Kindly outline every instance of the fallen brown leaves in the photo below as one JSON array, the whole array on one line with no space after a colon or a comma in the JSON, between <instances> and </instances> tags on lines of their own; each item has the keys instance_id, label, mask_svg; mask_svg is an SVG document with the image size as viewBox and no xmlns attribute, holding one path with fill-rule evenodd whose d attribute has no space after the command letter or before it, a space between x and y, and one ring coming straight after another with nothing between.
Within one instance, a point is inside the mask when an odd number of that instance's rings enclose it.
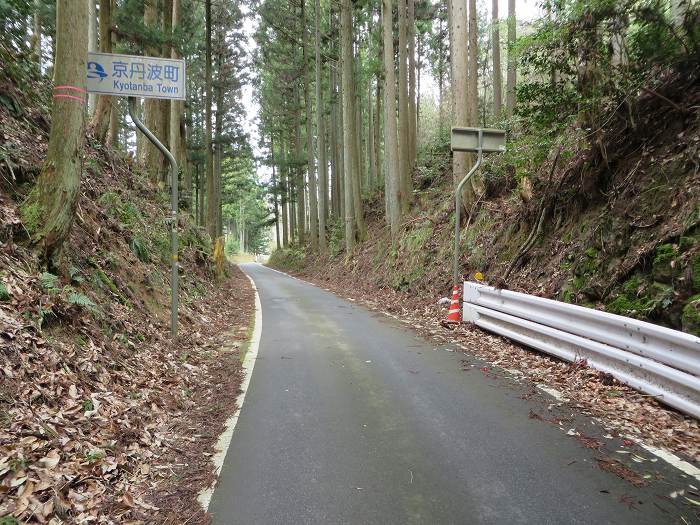
<instances>
[{"instance_id":1,"label":"fallen brown leaves","mask_svg":"<svg viewBox=\"0 0 700 525\"><path fill-rule=\"evenodd\" d=\"M168 337L169 299L168 268L159 248L166 236L167 201L122 153L92 148L89 138L84 161L86 167L74 223L59 275L43 275L35 256L24 248L24 232L17 211L16 189L6 192L7 177L0 179L0 281L4 288L0 303L0 518L14 518L23 523L183 523L207 523L207 518L196 502L197 492L211 484L213 473L209 459L224 422L232 413L240 380L239 349L243 346L254 310L254 293L247 278L235 267L225 281L217 282L200 232L184 215L179 224L182 233L179 337L174 345ZM38 137L36 150L16 162L25 178L43 154L44 137ZM102 197L109 193L135 209L125 222ZM24 129L6 115L0 107L0 127L6 135L21 137ZM138 238L148 249L147 261L138 259L132 243Z\"/></svg>"},{"instance_id":2,"label":"fallen brown leaves","mask_svg":"<svg viewBox=\"0 0 700 525\"><path fill-rule=\"evenodd\" d=\"M73 333L62 323L43 333L23 321L16 310L0 305L0 374L4 377L0 387L0 516L10 515L27 522L50 523L110 523L166 522L179 508L198 518L190 523L207 521L195 501L197 492L211 483L212 467L207 459L226 418L233 410L239 375L238 348L247 335L237 327L247 327L253 310L253 293L246 278L235 268L232 277L216 290L188 308L189 321L175 347L164 335L163 325L152 331L133 325L130 338L101 339L77 311L71 320L77 327Z\"/></svg>"},{"instance_id":3,"label":"fallen brown leaves","mask_svg":"<svg viewBox=\"0 0 700 525\"><path fill-rule=\"evenodd\" d=\"M199 365L199 369L192 375L192 388L187 407L177 419L173 421L172 433L178 436L174 447L162 458L167 465L171 476L152 485L151 494L160 511L152 522L167 524L186 523L193 525L208 523L209 519L195 500L201 490L211 486L215 478L211 461L215 445L224 428L225 422L234 412L242 378L241 351L246 346L254 312L254 292L246 276L237 268L232 268L231 276L206 305L208 322L203 327L208 342L193 363Z\"/></svg>"},{"instance_id":4,"label":"fallen brown leaves","mask_svg":"<svg viewBox=\"0 0 700 525\"><path fill-rule=\"evenodd\" d=\"M600 468L615 475L637 487L641 487L647 484L646 480L645 480L632 470L627 467L618 460L607 457L596 457L595 460Z\"/></svg>"}]
</instances>

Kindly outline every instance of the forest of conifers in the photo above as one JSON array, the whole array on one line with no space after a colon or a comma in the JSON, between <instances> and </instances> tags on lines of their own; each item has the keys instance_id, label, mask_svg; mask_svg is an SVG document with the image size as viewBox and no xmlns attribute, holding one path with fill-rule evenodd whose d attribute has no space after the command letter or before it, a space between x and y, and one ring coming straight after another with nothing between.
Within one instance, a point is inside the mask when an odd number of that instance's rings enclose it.
<instances>
[{"instance_id":1,"label":"forest of conifers","mask_svg":"<svg viewBox=\"0 0 700 525\"><path fill-rule=\"evenodd\" d=\"M378 190L384 194L386 220L394 237L414 198L414 180L419 152L446 143L451 125L507 128L516 150L504 163L519 181L531 174L521 166L546 158L565 129L583 130L576 139L594 144L610 109L624 103L662 66L668 67L692 57L697 45L697 11L688 0L636 0L614 1L544 0L538 6L539 16L519 23L515 0L508 0L506 12L499 11L499 2L402 0L342 2L191 0L93 0L77 7L63 32L56 24L56 3L50 0L2 0L2 24L5 33L4 60L15 54L21 60L6 66L33 69L40 77L52 78L58 42L65 38L66 46L109 52L185 58L188 64L187 103L146 99L139 107L146 125L172 150L182 169L179 179L183 202L214 240L225 232L250 251L262 251L270 224L276 223L278 245L310 245L311 250L325 252L329 235L342 236L347 251L366 235L364 199ZM89 125L98 141L133 150L156 184L166 185L166 163L155 147L127 126L125 101L107 96L89 96ZM245 129L244 87L250 83L259 108L256 145ZM455 183L465 175L474 160L467 153L453 155L452 173ZM464 191L466 206L483 191L483 182L476 178ZM262 188L256 169L259 160L268 166ZM430 96L421 98L421 80L431 86Z\"/></svg>"}]
</instances>

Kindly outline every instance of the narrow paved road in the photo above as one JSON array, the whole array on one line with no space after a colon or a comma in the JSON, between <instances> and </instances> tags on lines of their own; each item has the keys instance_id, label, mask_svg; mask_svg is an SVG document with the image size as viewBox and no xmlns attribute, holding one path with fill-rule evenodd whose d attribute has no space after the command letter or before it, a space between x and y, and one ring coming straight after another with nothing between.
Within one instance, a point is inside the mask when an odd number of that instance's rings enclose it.
<instances>
[{"instance_id":1,"label":"narrow paved road","mask_svg":"<svg viewBox=\"0 0 700 525\"><path fill-rule=\"evenodd\" d=\"M462 372L459 353L445 351L419 338L405 325L341 299L321 289L255 264L241 266L257 284L262 305L262 338L252 380L210 509L216 524L426 524L665 523L674 521L655 506L651 489L638 489L597 467L592 452L554 426L528 417L534 401L521 399L524 388L487 377L477 369ZM632 510L625 501L637 502Z\"/></svg>"}]
</instances>

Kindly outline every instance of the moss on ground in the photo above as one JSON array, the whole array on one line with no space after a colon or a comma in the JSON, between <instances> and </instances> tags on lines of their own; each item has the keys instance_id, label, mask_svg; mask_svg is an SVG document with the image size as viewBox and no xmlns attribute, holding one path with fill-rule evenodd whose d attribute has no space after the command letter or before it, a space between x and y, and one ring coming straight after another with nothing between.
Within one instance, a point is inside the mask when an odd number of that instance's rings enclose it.
<instances>
[{"instance_id":1,"label":"moss on ground","mask_svg":"<svg viewBox=\"0 0 700 525\"><path fill-rule=\"evenodd\" d=\"M568 288L563 288L560 293L560 300L567 303L573 304L576 302L575 297L575 292L569 288L567 287Z\"/></svg>"},{"instance_id":2,"label":"moss on ground","mask_svg":"<svg viewBox=\"0 0 700 525\"><path fill-rule=\"evenodd\" d=\"M677 248L672 244L662 244L657 247L652 267L652 274L657 281L666 282L671 282L677 274L677 268L674 263L679 254Z\"/></svg>"},{"instance_id":3,"label":"moss on ground","mask_svg":"<svg viewBox=\"0 0 700 525\"><path fill-rule=\"evenodd\" d=\"M700 337L700 294L691 297L684 307L681 320L682 324L682 330Z\"/></svg>"},{"instance_id":4,"label":"moss on ground","mask_svg":"<svg viewBox=\"0 0 700 525\"><path fill-rule=\"evenodd\" d=\"M692 290L695 292L700 292L700 251L691 258L689 262L689 266L691 271L691 276Z\"/></svg>"},{"instance_id":5,"label":"moss on ground","mask_svg":"<svg viewBox=\"0 0 700 525\"><path fill-rule=\"evenodd\" d=\"M11 297L8 290L7 289L6 285L2 282L0 280L0 301L8 301Z\"/></svg>"},{"instance_id":6,"label":"moss on ground","mask_svg":"<svg viewBox=\"0 0 700 525\"><path fill-rule=\"evenodd\" d=\"M657 282L647 282L640 274L636 274L631 277L620 287L620 291L611 301L606 304L606 310L613 313L646 320L652 313L668 309L674 301L674 288L668 284Z\"/></svg>"},{"instance_id":7,"label":"moss on ground","mask_svg":"<svg viewBox=\"0 0 700 525\"><path fill-rule=\"evenodd\" d=\"M37 231L42 222L42 218L44 215L44 209L34 200L29 198L20 206L21 218L24 228L29 232L30 236Z\"/></svg>"}]
</instances>

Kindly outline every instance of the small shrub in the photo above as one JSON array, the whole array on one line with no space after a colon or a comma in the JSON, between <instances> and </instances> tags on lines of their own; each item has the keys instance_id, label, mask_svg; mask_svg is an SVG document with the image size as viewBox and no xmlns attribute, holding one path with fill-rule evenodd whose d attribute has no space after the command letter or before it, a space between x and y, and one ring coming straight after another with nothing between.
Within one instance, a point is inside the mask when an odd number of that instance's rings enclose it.
<instances>
[{"instance_id":1,"label":"small shrub","mask_svg":"<svg viewBox=\"0 0 700 525\"><path fill-rule=\"evenodd\" d=\"M240 250L239 241L235 236L227 236L224 248L225 255L229 256L237 254Z\"/></svg>"},{"instance_id":2,"label":"small shrub","mask_svg":"<svg viewBox=\"0 0 700 525\"><path fill-rule=\"evenodd\" d=\"M6 286L4 283L0 282L0 301L7 301L11 298L9 291L8 291Z\"/></svg>"},{"instance_id":3,"label":"small shrub","mask_svg":"<svg viewBox=\"0 0 700 525\"><path fill-rule=\"evenodd\" d=\"M132 226L138 222L142 221L142 217L141 213L137 207L131 202L126 202L121 205L118 210L119 219L123 223L128 226Z\"/></svg>"},{"instance_id":4,"label":"small shrub","mask_svg":"<svg viewBox=\"0 0 700 525\"><path fill-rule=\"evenodd\" d=\"M344 249L344 222L338 219L332 222L329 226L329 239L328 241L329 253L331 257L335 257Z\"/></svg>"},{"instance_id":5,"label":"small shrub","mask_svg":"<svg viewBox=\"0 0 700 525\"><path fill-rule=\"evenodd\" d=\"M139 260L145 263L150 262L150 255L147 248L146 244L144 240L138 236L134 236L131 240L130 245L131 249Z\"/></svg>"},{"instance_id":6,"label":"small shrub","mask_svg":"<svg viewBox=\"0 0 700 525\"><path fill-rule=\"evenodd\" d=\"M268 262L270 266L296 271L300 270L304 267L305 255L304 251L298 248L285 248L273 251Z\"/></svg>"}]
</instances>

